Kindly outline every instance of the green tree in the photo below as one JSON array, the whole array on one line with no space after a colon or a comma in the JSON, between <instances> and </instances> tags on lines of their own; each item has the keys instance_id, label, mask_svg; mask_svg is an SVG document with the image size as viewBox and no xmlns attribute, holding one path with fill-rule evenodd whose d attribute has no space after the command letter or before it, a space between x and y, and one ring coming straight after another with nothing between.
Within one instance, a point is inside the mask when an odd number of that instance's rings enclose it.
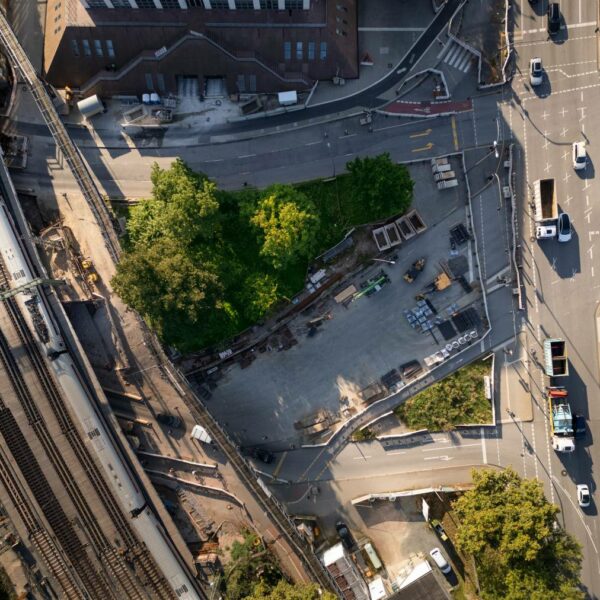
<instances>
[{"instance_id":1,"label":"green tree","mask_svg":"<svg viewBox=\"0 0 600 600\"><path fill-rule=\"evenodd\" d=\"M152 168L151 179L153 186L153 195L151 199L145 200L131 209L128 225L128 232L131 243L148 243L160 237L171 237L186 246L199 241L211 242L217 239L219 230L218 217L219 204L215 196L216 186L204 176L193 172L179 157L174 161L169 169L162 169L155 163Z\"/></svg>"},{"instance_id":2,"label":"green tree","mask_svg":"<svg viewBox=\"0 0 600 600\"><path fill-rule=\"evenodd\" d=\"M292 584L282 578L274 587L270 587L263 582L258 583L255 587L251 595L246 596L244 600L334 600L338 597L327 591L323 592L314 584Z\"/></svg>"},{"instance_id":3,"label":"green tree","mask_svg":"<svg viewBox=\"0 0 600 600\"><path fill-rule=\"evenodd\" d=\"M185 251L183 247L171 238L162 237L147 245L139 244L132 250L123 254L112 282L114 290L127 304L142 314L165 342L184 350L190 350L195 345L208 345L234 334L238 328L238 314L226 300L218 271L218 258L198 253L192 254Z\"/></svg>"},{"instance_id":4,"label":"green tree","mask_svg":"<svg viewBox=\"0 0 600 600\"><path fill-rule=\"evenodd\" d=\"M544 496L542 484L536 480L523 479L510 468L503 471L483 470L473 470L474 488L464 493L453 505L460 522L456 541L459 549L474 555L477 561L483 598L502 598L517 600L534 598L579 600L584 597L579 588L579 573L581 566L581 549L575 540L562 529L555 530L554 524L559 508L549 503Z\"/></svg>"},{"instance_id":5,"label":"green tree","mask_svg":"<svg viewBox=\"0 0 600 600\"><path fill-rule=\"evenodd\" d=\"M347 163L346 167L350 175L350 187L354 200L355 210L357 214L354 219L355 223L373 221L387 218L395 214L404 213L411 205L414 184L405 165L394 164L388 152L374 157L357 158Z\"/></svg>"},{"instance_id":6,"label":"green tree","mask_svg":"<svg viewBox=\"0 0 600 600\"><path fill-rule=\"evenodd\" d=\"M282 269L290 264L309 258L317 245L317 235L319 228L319 218L314 204L306 195L289 185L275 185L268 188L258 202L256 210L249 220L260 232L261 247L260 254L266 258L275 269Z\"/></svg>"},{"instance_id":7,"label":"green tree","mask_svg":"<svg viewBox=\"0 0 600 600\"><path fill-rule=\"evenodd\" d=\"M264 273L251 273L245 280L240 295L240 303L243 307L244 316L251 322L255 322L259 320L271 310L277 303L280 299L278 292L278 282L271 275Z\"/></svg>"}]
</instances>

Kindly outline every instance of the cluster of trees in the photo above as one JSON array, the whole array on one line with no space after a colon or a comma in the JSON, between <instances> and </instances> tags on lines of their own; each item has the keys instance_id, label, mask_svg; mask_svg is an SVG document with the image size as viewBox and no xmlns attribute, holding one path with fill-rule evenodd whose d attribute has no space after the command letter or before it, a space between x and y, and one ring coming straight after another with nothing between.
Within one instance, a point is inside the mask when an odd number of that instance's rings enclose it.
<instances>
[{"instance_id":1,"label":"cluster of trees","mask_svg":"<svg viewBox=\"0 0 600 600\"><path fill-rule=\"evenodd\" d=\"M582 557L580 545L555 523L559 509L545 499L542 484L537 480L523 479L510 468L503 471L473 470L474 488L463 494L452 506L460 521L456 542L459 549L474 555L483 599L526 600L583 600L585 594L580 590L579 579Z\"/></svg>"},{"instance_id":2,"label":"cluster of trees","mask_svg":"<svg viewBox=\"0 0 600 600\"><path fill-rule=\"evenodd\" d=\"M255 534L247 533L242 542L237 541L233 543L231 551L231 561L225 572L223 590L228 600L335 600L336 596L328 592L322 592L315 584L291 584L284 577L273 555Z\"/></svg>"},{"instance_id":3,"label":"cluster of trees","mask_svg":"<svg viewBox=\"0 0 600 600\"><path fill-rule=\"evenodd\" d=\"M337 200L333 203L321 180L305 186L274 185L262 191L249 189L233 193L220 190L205 175L194 172L179 158L167 170L154 165L151 174L153 189L152 197L131 208L128 221L128 241L111 285L127 304L137 310L156 331L164 342L184 352L210 346L230 337L263 318L280 302L296 294L302 288L308 262L329 244L337 242L345 227L397 214L408 209L412 196L412 182L405 167L393 164L388 155L372 158L356 159L349 164L345 182L337 187Z\"/></svg>"},{"instance_id":4,"label":"cluster of trees","mask_svg":"<svg viewBox=\"0 0 600 600\"><path fill-rule=\"evenodd\" d=\"M490 373L490 361L481 360L466 366L417 394L395 409L396 415L412 429L416 430L425 428L434 431L445 431L452 430L456 425L478 423L490 423L492 418L491 405L484 392L484 376Z\"/></svg>"}]
</instances>

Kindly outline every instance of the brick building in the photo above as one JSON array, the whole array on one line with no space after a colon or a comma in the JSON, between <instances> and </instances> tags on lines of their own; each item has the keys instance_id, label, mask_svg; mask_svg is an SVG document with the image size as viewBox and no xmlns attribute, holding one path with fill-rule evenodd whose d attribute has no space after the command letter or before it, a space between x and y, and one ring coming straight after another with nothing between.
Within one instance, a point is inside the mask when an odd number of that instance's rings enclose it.
<instances>
[{"instance_id":1,"label":"brick building","mask_svg":"<svg viewBox=\"0 0 600 600\"><path fill-rule=\"evenodd\" d=\"M335 77L354 78L358 76L356 0L48 0L47 6L44 66L46 79L56 87L79 88L84 97L96 93L103 95L177 92L185 80L192 80L201 94L211 90L233 93L272 92L309 89L316 80L330 80Z\"/></svg>"}]
</instances>

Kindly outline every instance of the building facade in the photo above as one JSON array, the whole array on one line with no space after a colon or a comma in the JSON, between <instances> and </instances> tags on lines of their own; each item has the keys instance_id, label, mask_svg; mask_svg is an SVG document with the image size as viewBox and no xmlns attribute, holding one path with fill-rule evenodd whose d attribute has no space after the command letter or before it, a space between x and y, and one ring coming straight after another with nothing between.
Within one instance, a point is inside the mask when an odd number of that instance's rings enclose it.
<instances>
[{"instance_id":1,"label":"building facade","mask_svg":"<svg viewBox=\"0 0 600 600\"><path fill-rule=\"evenodd\" d=\"M85 96L96 93L103 95L157 93L177 93L183 80L195 79L200 93L219 88L227 94L309 89L315 81L358 77L356 0L48 0L44 55L45 78L56 87L78 89ZM220 81L220 86L210 86L211 82Z\"/></svg>"}]
</instances>

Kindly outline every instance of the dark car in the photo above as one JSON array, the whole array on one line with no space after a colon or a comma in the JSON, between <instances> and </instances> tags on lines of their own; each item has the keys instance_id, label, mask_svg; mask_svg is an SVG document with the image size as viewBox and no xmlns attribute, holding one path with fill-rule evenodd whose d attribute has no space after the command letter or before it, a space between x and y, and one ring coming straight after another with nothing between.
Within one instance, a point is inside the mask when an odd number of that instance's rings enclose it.
<instances>
[{"instance_id":1,"label":"dark car","mask_svg":"<svg viewBox=\"0 0 600 600\"><path fill-rule=\"evenodd\" d=\"M336 530L341 540L344 547L349 551L353 551L356 547L356 543L349 529L345 523L340 521L341 522L336 523Z\"/></svg>"},{"instance_id":2,"label":"dark car","mask_svg":"<svg viewBox=\"0 0 600 600\"><path fill-rule=\"evenodd\" d=\"M573 416L573 424L572 424L574 432L576 438L581 438L585 437L586 433L586 424L585 419L583 415L577 415L577 414Z\"/></svg>"},{"instance_id":3,"label":"dark car","mask_svg":"<svg viewBox=\"0 0 600 600\"><path fill-rule=\"evenodd\" d=\"M269 464L273 462L275 457L273 453L263 448L254 448L251 453L252 457L266 464Z\"/></svg>"},{"instance_id":4,"label":"dark car","mask_svg":"<svg viewBox=\"0 0 600 600\"><path fill-rule=\"evenodd\" d=\"M547 31L550 36L554 36L558 34L560 30L560 5L557 3L550 3L547 10Z\"/></svg>"},{"instance_id":5,"label":"dark car","mask_svg":"<svg viewBox=\"0 0 600 600\"><path fill-rule=\"evenodd\" d=\"M404 364L400 366L400 372L404 380L410 379L417 376L418 374L422 372L422 368L420 364L417 360L413 360Z\"/></svg>"},{"instance_id":6,"label":"dark car","mask_svg":"<svg viewBox=\"0 0 600 600\"><path fill-rule=\"evenodd\" d=\"M163 413L158 413L156 418L158 422L168 427L177 429L181 427L182 423L181 419L177 416Z\"/></svg>"}]
</instances>

